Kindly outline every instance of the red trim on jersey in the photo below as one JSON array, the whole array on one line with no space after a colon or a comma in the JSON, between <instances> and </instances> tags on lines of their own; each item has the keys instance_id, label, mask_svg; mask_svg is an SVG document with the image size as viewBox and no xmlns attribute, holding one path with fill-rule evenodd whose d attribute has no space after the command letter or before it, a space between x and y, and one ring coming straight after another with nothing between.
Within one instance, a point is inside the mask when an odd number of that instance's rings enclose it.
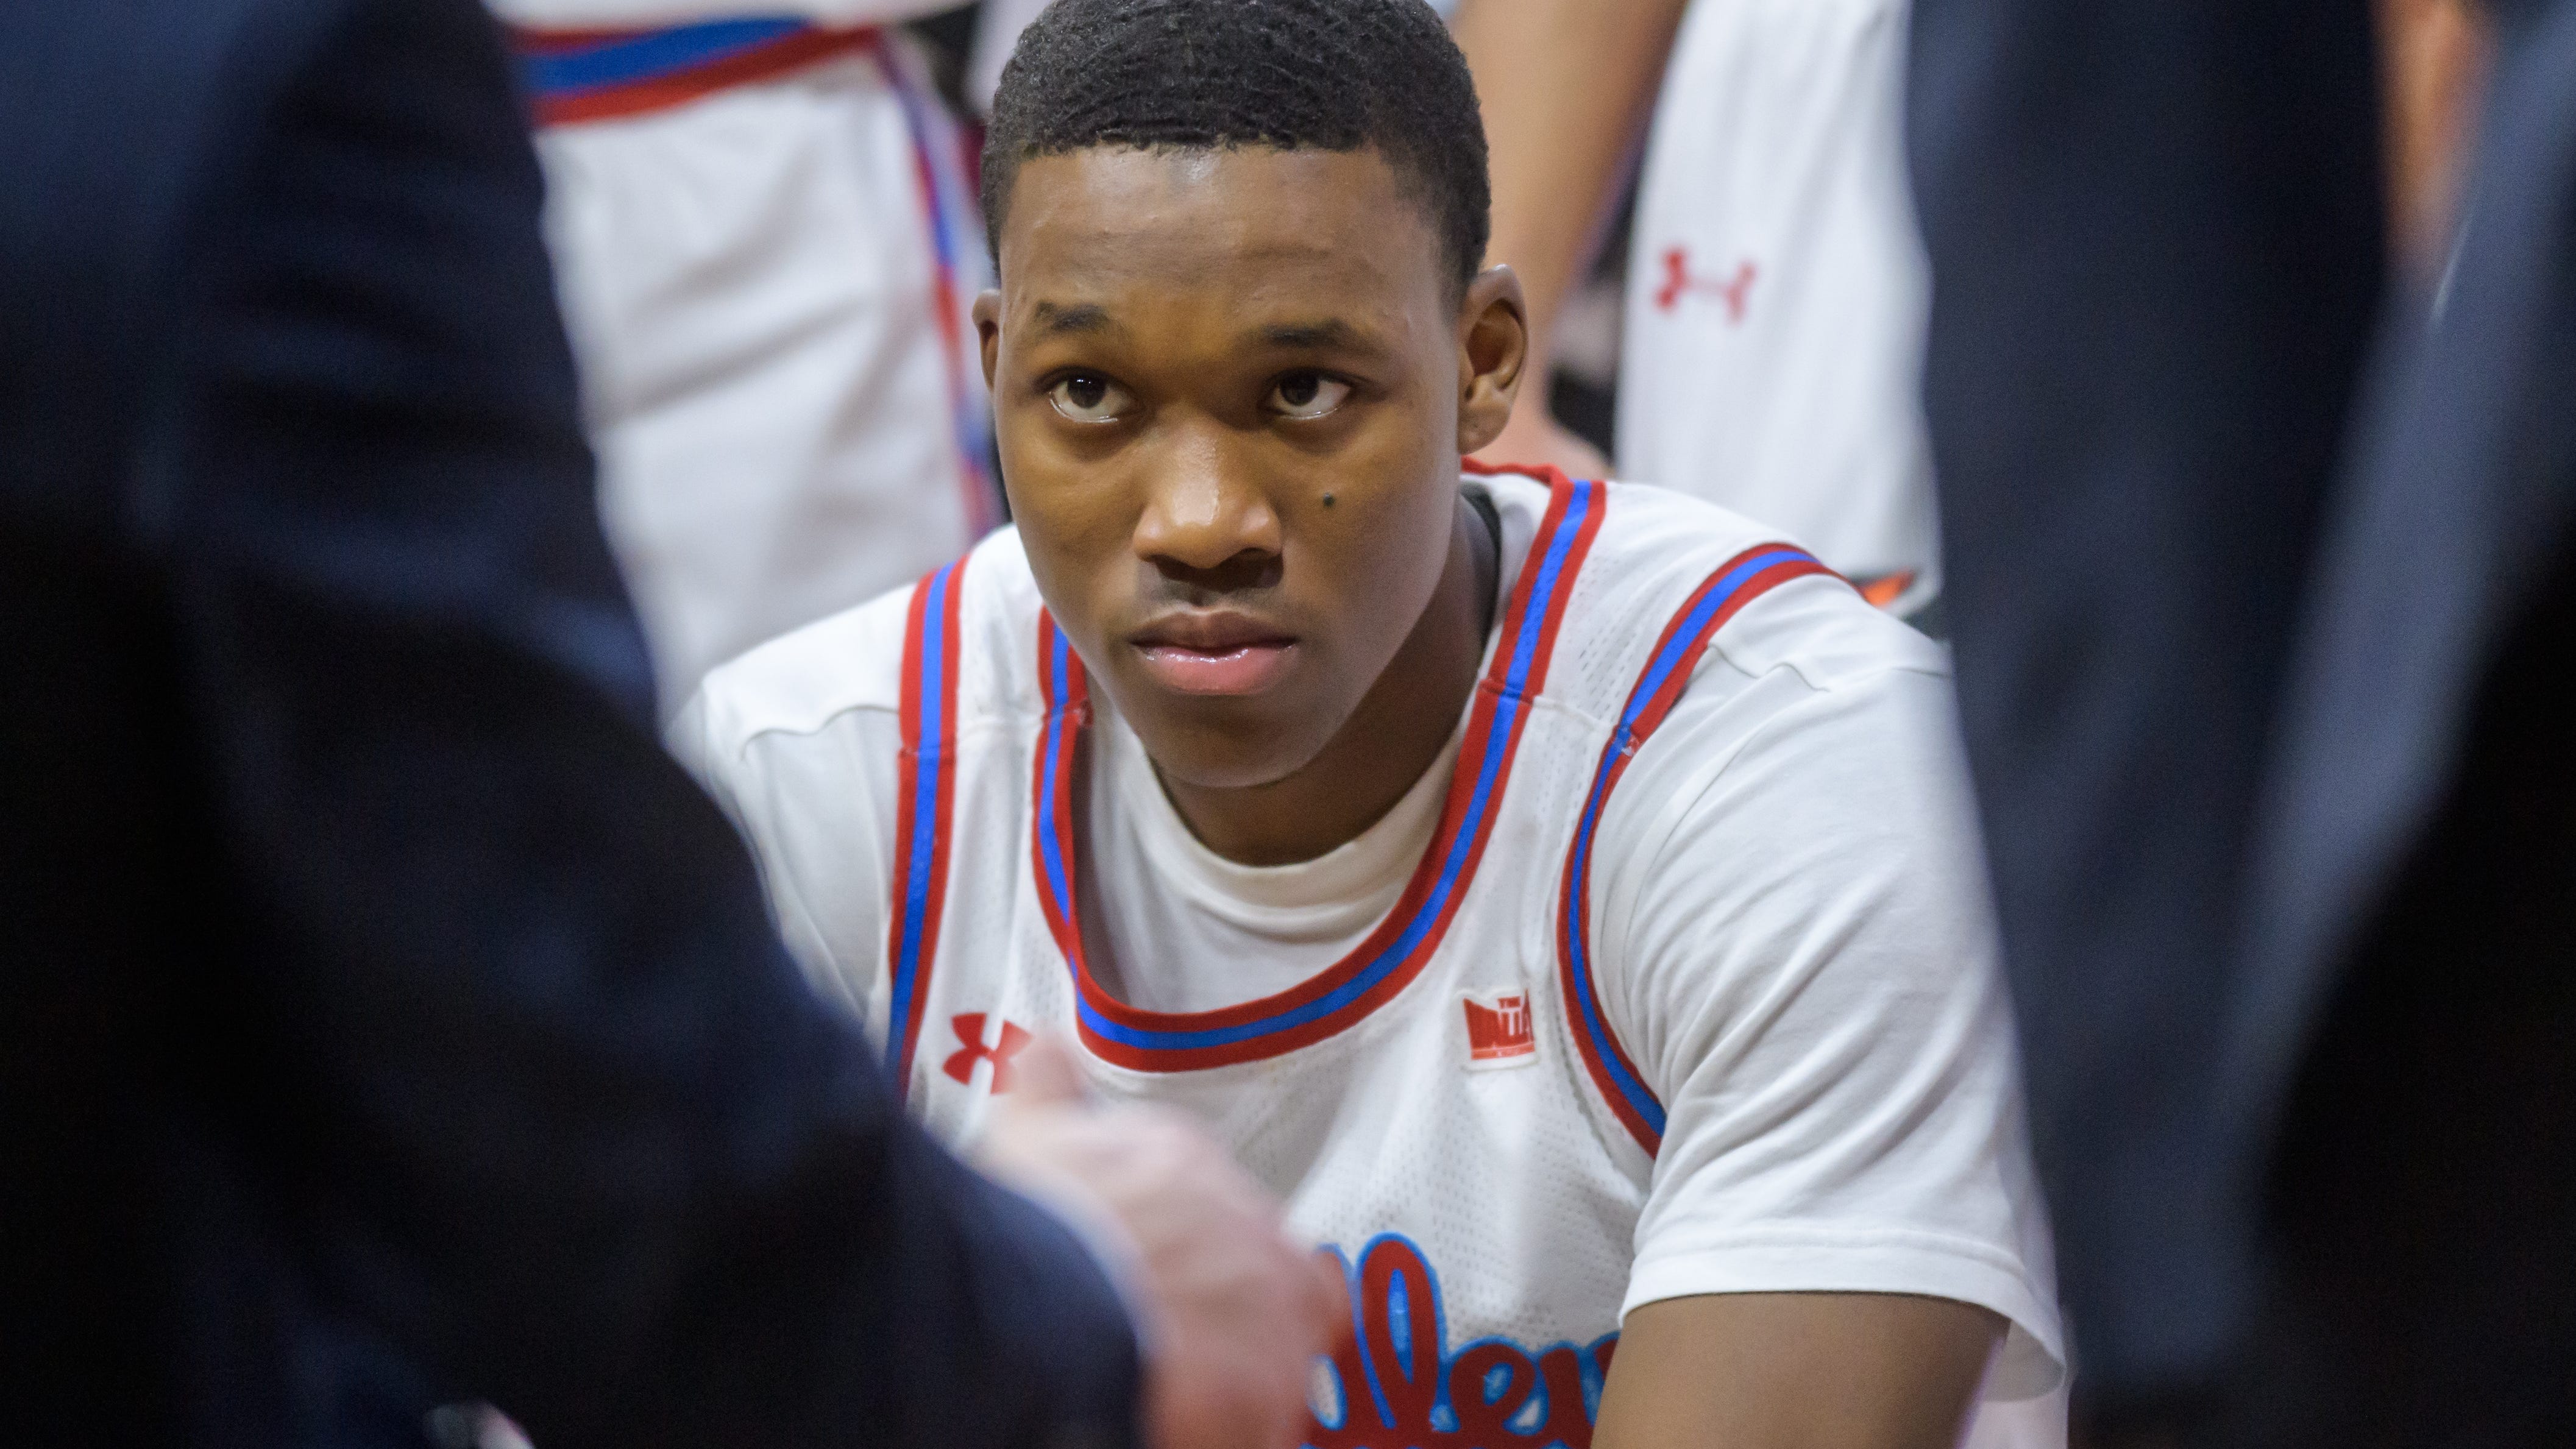
<instances>
[{"instance_id":1,"label":"red trim on jersey","mask_svg":"<svg viewBox=\"0 0 2576 1449\"><path fill-rule=\"evenodd\" d=\"M875 26L852 29L808 29L672 72L576 90L541 92L530 97L532 117L542 127L631 117L668 109L730 87L756 82L878 44L881 33ZM509 38L522 53L534 56L559 56L632 39L651 32L618 30L555 30L512 27Z\"/></svg>"},{"instance_id":2,"label":"red trim on jersey","mask_svg":"<svg viewBox=\"0 0 2576 1449\"><path fill-rule=\"evenodd\" d=\"M1080 756L1081 732L1088 722L1087 675L1078 653L1070 648L1048 610L1041 608L1037 622L1037 656L1042 699L1047 701L1047 715L1038 735L1032 774L1032 810L1041 827L1031 832L1031 850L1040 901L1050 933L1079 980L1088 981L1074 899L1080 850L1073 805L1074 775ZM1051 888L1047 825L1053 825L1059 853L1052 869L1061 870L1063 892Z\"/></svg>"},{"instance_id":3,"label":"red trim on jersey","mask_svg":"<svg viewBox=\"0 0 2576 1449\"><path fill-rule=\"evenodd\" d=\"M899 1100L906 1095L930 990L942 925L953 833L962 605L967 560L961 559L927 576L915 586L908 611L901 678L897 816L888 928L888 955L892 1003L901 1018L889 1020L891 1073ZM933 597L939 599L939 642L935 657L927 649ZM938 702L935 726L925 729L925 706L933 694ZM932 817L926 824L920 819L920 801L927 793Z\"/></svg>"},{"instance_id":4,"label":"red trim on jersey","mask_svg":"<svg viewBox=\"0 0 2576 1449\"><path fill-rule=\"evenodd\" d=\"M1651 1158L1659 1149L1663 1126L1662 1107L1611 1028L1601 1003L1591 947L1589 900L1592 842L1609 797L1636 754L1678 702L1714 634L1752 602L1783 582L1811 575L1833 575L1823 563L1787 545L1769 544L1744 551L1710 574L1674 614L1661 633L1605 747L1567 858L1561 882L1559 946L1560 981L1569 1020L1588 1074L1612 1112ZM1768 555L1777 557L1746 574L1741 571Z\"/></svg>"},{"instance_id":5,"label":"red trim on jersey","mask_svg":"<svg viewBox=\"0 0 2576 1449\"><path fill-rule=\"evenodd\" d=\"M1358 947L1323 971L1288 990L1247 1003L1205 1012L1149 1012L1119 1002L1094 979L1083 959L1072 889L1080 833L1070 805L1070 742L1055 745L1061 762L1051 800L1045 788L1049 734L1041 732L1037 809L1057 812L1040 823L1036 868L1049 923L1073 973L1079 997L1079 1033L1087 1049L1112 1064L1145 1071L1185 1071L1271 1058L1327 1038L1362 1019L1411 984L1436 951L1471 885L1493 829L1533 698L1543 690L1549 660L1577 578L1606 511L1607 488L1545 470L1551 501L1501 620L1495 658L1479 683L1439 828L1394 908ZM1349 987L1409 935L1414 938L1402 958L1367 988L1320 1015L1256 1035L1208 1046L1144 1046L1112 1039L1093 1020L1143 1033L1184 1035L1244 1028L1309 1007ZM1062 856L1063 901L1053 900L1043 839L1051 833ZM1040 661L1043 672L1053 651L1051 620L1041 624ZM1533 634L1528 610L1542 585L1547 595ZM1474 832L1464 837L1464 857L1453 862L1471 814ZM1567 534L1569 506L1581 507L1581 517ZM1426 923L1420 917L1436 896L1439 904ZM1497 719L1505 719L1498 748Z\"/></svg>"},{"instance_id":6,"label":"red trim on jersey","mask_svg":"<svg viewBox=\"0 0 2576 1449\"><path fill-rule=\"evenodd\" d=\"M934 148L938 130L931 113L939 99L919 94L895 57L879 44L871 46L871 55L904 112L914 160L914 178L932 264L932 311L948 397L952 446L957 457L963 509L970 536L978 538L1000 526L1005 519L997 487L988 467L989 426L978 360L966 341L958 275L959 249L981 243L960 235L971 203L945 194Z\"/></svg>"}]
</instances>

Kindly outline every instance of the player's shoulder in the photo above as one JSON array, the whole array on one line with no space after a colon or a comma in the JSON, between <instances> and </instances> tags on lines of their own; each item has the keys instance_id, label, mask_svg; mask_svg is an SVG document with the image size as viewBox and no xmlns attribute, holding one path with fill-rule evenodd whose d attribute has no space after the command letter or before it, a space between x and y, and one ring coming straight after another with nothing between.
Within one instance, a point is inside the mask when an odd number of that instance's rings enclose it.
<instances>
[{"instance_id":1,"label":"player's shoulder","mask_svg":"<svg viewBox=\"0 0 2576 1449\"><path fill-rule=\"evenodd\" d=\"M1017 673L993 653L1010 653L1013 639L1034 636L1035 590L1015 529L1004 529L982 541L967 556L914 582L769 640L707 673L690 707L708 751L729 756L763 735L815 735L854 711L896 714L902 709L907 669L907 642L920 615L927 630L955 629L964 707L983 711L1012 701L990 697Z\"/></svg>"},{"instance_id":2,"label":"player's shoulder","mask_svg":"<svg viewBox=\"0 0 2576 1449\"><path fill-rule=\"evenodd\" d=\"M1671 772L1671 779L1643 793L1697 796L1710 771L1738 774L1751 767L1748 749L1799 798L1893 782L1885 777L1927 768L1922 750L1941 735L1950 687L1947 647L1874 605L1779 530L1706 501L1645 484L1615 485L1605 526L1605 577L1649 596L1627 629L1637 637L1676 641L1715 618L1690 675L1636 766L1648 779ZM1623 702L1645 685L1639 681L1620 685ZM1631 645L1623 667L1642 657Z\"/></svg>"},{"instance_id":3,"label":"player's shoulder","mask_svg":"<svg viewBox=\"0 0 2576 1449\"><path fill-rule=\"evenodd\" d=\"M1705 500L1651 485L1619 482L1587 485L1554 479L1502 474L1478 479L1503 521L1507 548L1516 537L1530 539L1528 568L1541 562L1539 533L1578 510L1597 509L1599 516L1584 551L1557 657L1564 684L1549 691L1577 707L1623 701L1667 634L1714 620L1691 692L1704 699L1752 680L1787 673L1814 690L1852 689L1891 671L1947 676L1949 656L1942 646L1863 599L1851 585L1816 562L1785 532Z\"/></svg>"},{"instance_id":4,"label":"player's shoulder","mask_svg":"<svg viewBox=\"0 0 2576 1449\"><path fill-rule=\"evenodd\" d=\"M1709 650L1751 676L1786 667L1819 689L1852 684L1891 669L1947 675L1948 651L1926 635L1863 598L1846 580L1829 571L1788 577L1746 602L1710 640ZM1683 555L1683 572L1704 566L1713 574L1731 566L1755 566L1777 547L1803 550L1788 533L1704 500L1646 483L1613 484L1612 520L1624 519L1622 547L1646 553Z\"/></svg>"}]
</instances>

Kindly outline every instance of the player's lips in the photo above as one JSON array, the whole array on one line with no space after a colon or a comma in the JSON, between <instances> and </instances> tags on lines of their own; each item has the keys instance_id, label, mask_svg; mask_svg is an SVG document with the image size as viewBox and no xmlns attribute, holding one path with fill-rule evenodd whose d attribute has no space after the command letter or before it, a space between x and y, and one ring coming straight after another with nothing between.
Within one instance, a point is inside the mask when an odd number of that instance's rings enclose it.
<instances>
[{"instance_id":1,"label":"player's lips","mask_svg":"<svg viewBox=\"0 0 2576 1449\"><path fill-rule=\"evenodd\" d=\"M1267 690L1286 674L1297 646L1296 636L1235 612L1192 612L1172 614L1132 634L1129 639L1150 675L1164 687L1180 693L1227 696L1253 695Z\"/></svg>"}]
</instances>

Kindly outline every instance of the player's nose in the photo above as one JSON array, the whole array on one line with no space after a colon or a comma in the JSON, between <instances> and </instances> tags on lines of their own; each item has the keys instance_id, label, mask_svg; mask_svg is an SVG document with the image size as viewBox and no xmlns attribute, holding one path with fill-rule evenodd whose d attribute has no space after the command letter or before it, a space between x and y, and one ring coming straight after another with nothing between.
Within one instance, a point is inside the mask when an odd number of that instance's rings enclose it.
<instances>
[{"instance_id":1,"label":"player's nose","mask_svg":"<svg viewBox=\"0 0 2576 1449\"><path fill-rule=\"evenodd\" d=\"M1255 578L1234 579L1233 574L1274 574L1281 551L1281 521L1262 490L1228 466L1222 446L1198 442L1172 448L1151 475L1133 539L1135 554L1169 575L1217 587L1241 588L1268 580Z\"/></svg>"}]
</instances>

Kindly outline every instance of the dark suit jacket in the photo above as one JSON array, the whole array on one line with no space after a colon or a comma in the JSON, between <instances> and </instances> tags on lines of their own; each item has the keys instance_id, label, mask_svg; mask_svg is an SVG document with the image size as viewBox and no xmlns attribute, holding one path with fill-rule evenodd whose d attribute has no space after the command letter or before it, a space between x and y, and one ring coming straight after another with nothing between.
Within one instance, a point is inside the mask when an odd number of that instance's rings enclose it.
<instances>
[{"instance_id":1,"label":"dark suit jacket","mask_svg":"<svg viewBox=\"0 0 2576 1449\"><path fill-rule=\"evenodd\" d=\"M2258 809L2244 923L2245 976L2233 1002L2218 1094L2223 1131L2272 1146L2258 1186L2275 1290L2254 1328L2253 1370L2293 1392L2247 1399L2268 1438L2325 1444L2538 1445L2576 1442L2576 762L2566 684L2576 660L2576 3L2489 0L2497 53L2463 229L2432 316L2419 299L2391 320L2364 391L2362 418L2325 520ZM2334 1384L2307 1386L2310 1364L2330 1365Z\"/></svg>"},{"instance_id":2,"label":"dark suit jacket","mask_svg":"<svg viewBox=\"0 0 2576 1449\"><path fill-rule=\"evenodd\" d=\"M2033 0L1918 0L1909 109L1916 188L1935 276L1926 388L1941 489L1957 665L2079 1361L2079 1392L2114 1410L2214 1397L2231 1433L2259 1443L2516 1443L2567 1413L2576 1237L2576 952L2564 912L2576 882L2576 812L2562 711L2542 703L2576 641L2568 522L2576 456L2576 4L2499 5L2506 18L2471 215L2438 323L2421 295L2383 292L2376 86L2367 6L2314 0L2192 0L2092 7Z\"/></svg>"},{"instance_id":3,"label":"dark suit jacket","mask_svg":"<svg viewBox=\"0 0 2576 1449\"><path fill-rule=\"evenodd\" d=\"M2059 1235L2061 1285L2094 1392L2207 1377L2250 1300L2250 1246L2238 1201L2244 1144L2219 1141L2210 1101L2223 1045L2245 845L2316 526L2374 317L2382 266L2376 119L2366 7L2278 0L2066 5L2039 0L1917 0L1908 111L1918 207L1934 272L1925 390L1941 501L1956 677L2024 1043L2035 1142Z\"/></svg>"},{"instance_id":4,"label":"dark suit jacket","mask_svg":"<svg viewBox=\"0 0 2576 1449\"><path fill-rule=\"evenodd\" d=\"M725 822L658 748L644 647L595 521L590 465L538 230L539 181L492 25L470 0L25 0L0 9L0 931L0 1438L13 1445L419 1443L419 1411L441 1398L488 1397L546 1446L1125 1443L1133 1436L1135 1345L1110 1284L1055 1221L966 1172L903 1121L856 1035L806 993L768 931L751 867Z\"/></svg>"}]
</instances>

